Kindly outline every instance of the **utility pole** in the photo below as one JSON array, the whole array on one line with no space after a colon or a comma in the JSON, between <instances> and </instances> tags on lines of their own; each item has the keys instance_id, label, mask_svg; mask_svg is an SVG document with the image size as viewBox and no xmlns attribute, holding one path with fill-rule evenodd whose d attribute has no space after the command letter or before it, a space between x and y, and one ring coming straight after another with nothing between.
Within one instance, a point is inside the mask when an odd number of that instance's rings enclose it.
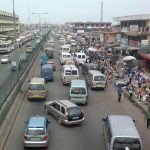
<instances>
[{"instance_id":1,"label":"utility pole","mask_svg":"<svg viewBox=\"0 0 150 150\"><path fill-rule=\"evenodd\" d=\"M14 0L13 1L13 18L14 32L14 39L15 43L14 47L14 51L16 51L17 47L17 42L16 29L16 20L15 11L14 4Z\"/></svg>"},{"instance_id":2,"label":"utility pole","mask_svg":"<svg viewBox=\"0 0 150 150\"><path fill-rule=\"evenodd\" d=\"M100 22L103 22L103 1L101 1L101 11Z\"/></svg>"},{"instance_id":3,"label":"utility pole","mask_svg":"<svg viewBox=\"0 0 150 150\"><path fill-rule=\"evenodd\" d=\"M28 4L28 21L29 27L31 25L30 12L30 8Z\"/></svg>"}]
</instances>

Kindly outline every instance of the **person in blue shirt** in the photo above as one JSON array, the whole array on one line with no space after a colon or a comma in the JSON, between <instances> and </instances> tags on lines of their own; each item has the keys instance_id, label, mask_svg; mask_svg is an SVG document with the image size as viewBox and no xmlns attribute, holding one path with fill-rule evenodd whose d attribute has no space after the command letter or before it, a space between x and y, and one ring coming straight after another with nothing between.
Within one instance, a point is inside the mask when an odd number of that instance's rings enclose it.
<instances>
[{"instance_id":1,"label":"person in blue shirt","mask_svg":"<svg viewBox=\"0 0 150 150\"><path fill-rule=\"evenodd\" d=\"M121 99L123 92L122 88L119 84L117 87L118 98L118 102L122 101L121 100Z\"/></svg>"}]
</instances>

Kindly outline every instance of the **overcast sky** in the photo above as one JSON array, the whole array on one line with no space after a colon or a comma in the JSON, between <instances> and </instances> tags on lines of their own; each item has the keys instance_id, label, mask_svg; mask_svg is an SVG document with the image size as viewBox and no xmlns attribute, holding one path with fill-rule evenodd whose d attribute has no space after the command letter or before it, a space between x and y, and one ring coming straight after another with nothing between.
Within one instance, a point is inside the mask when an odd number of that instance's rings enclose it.
<instances>
[{"instance_id":1,"label":"overcast sky","mask_svg":"<svg viewBox=\"0 0 150 150\"><path fill-rule=\"evenodd\" d=\"M79 21L83 22L90 21L100 21L101 7L101 1L103 1L103 21L107 21L111 22L113 21L113 17L117 17L122 16L140 14L150 14L150 0L14 0L15 2L15 12L18 16L19 14L20 22L23 23L29 23L29 21L28 17L30 16L30 22L33 23L38 23L39 21L39 15L34 15L31 13L48 13L47 15L45 14L40 15L41 17L41 22L54 23L62 23L74 21ZM0 10L11 12L12 12L12 8L13 0L0 0Z\"/></svg>"}]
</instances>

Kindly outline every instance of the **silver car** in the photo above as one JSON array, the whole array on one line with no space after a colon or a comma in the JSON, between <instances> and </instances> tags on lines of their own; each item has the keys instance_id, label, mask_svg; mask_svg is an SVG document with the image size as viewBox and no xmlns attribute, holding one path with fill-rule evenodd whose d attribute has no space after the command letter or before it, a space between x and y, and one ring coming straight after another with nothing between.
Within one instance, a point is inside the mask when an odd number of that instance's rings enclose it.
<instances>
[{"instance_id":1,"label":"silver car","mask_svg":"<svg viewBox=\"0 0 150 150\"><path fill-rule=\"evenodd\" d=\"M30 118L27 122L26 128L25 129L23 142L24 144L24 148L39 147L48 148L49 138L49 128L48 124L51 122L49 121L43 116L36 115L38 116L34 116L30 117Z\"/></svg>"},{"instance_id":2,"label":"silver car","mask_svg":"<svg viewBox=\"0 0 150 150\"><path fill-rule=\"evenodd\" d=\"M48 113L49 115L49 113L57 119L59 124L71 125L75 124L79 124L83 121L84 121L85 117L84 119L84 114L78 105L75 104L68 100L56 100L54 101L50 101L45 103L45 109L46 113Z\"/></svg>"}]
</instances>

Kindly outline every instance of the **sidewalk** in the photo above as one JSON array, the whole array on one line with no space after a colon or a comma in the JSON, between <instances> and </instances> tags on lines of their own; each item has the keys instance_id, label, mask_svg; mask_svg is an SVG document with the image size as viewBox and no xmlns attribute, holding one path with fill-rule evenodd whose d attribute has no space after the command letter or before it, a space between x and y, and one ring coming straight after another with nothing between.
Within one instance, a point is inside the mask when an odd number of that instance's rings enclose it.
<instances>
[{"instance_id":1,"label":"sidewalk","mask_svg":"<svg viewBox=\"0 0 150 150\"><path fill-rule=\"evenodd\" d=\"M130 101L136 105L143 113L146 113L148 109L148 107L150 104L150 103L148 104L146 104L143 100L139 101L137 97L137 94L136 96L134 92L131 99L129 99L129 92L125 89L124 88L124 92L125 98L126 96L129 100ZM131 85L137 85L138 87L138 81L134 78L133 78L131 83L133 84ZM150 73L144 73L145 76L150 77ZM124 79L127 80L128 80L128 78L126 75Z\"/></svg>"}]
</instances>

